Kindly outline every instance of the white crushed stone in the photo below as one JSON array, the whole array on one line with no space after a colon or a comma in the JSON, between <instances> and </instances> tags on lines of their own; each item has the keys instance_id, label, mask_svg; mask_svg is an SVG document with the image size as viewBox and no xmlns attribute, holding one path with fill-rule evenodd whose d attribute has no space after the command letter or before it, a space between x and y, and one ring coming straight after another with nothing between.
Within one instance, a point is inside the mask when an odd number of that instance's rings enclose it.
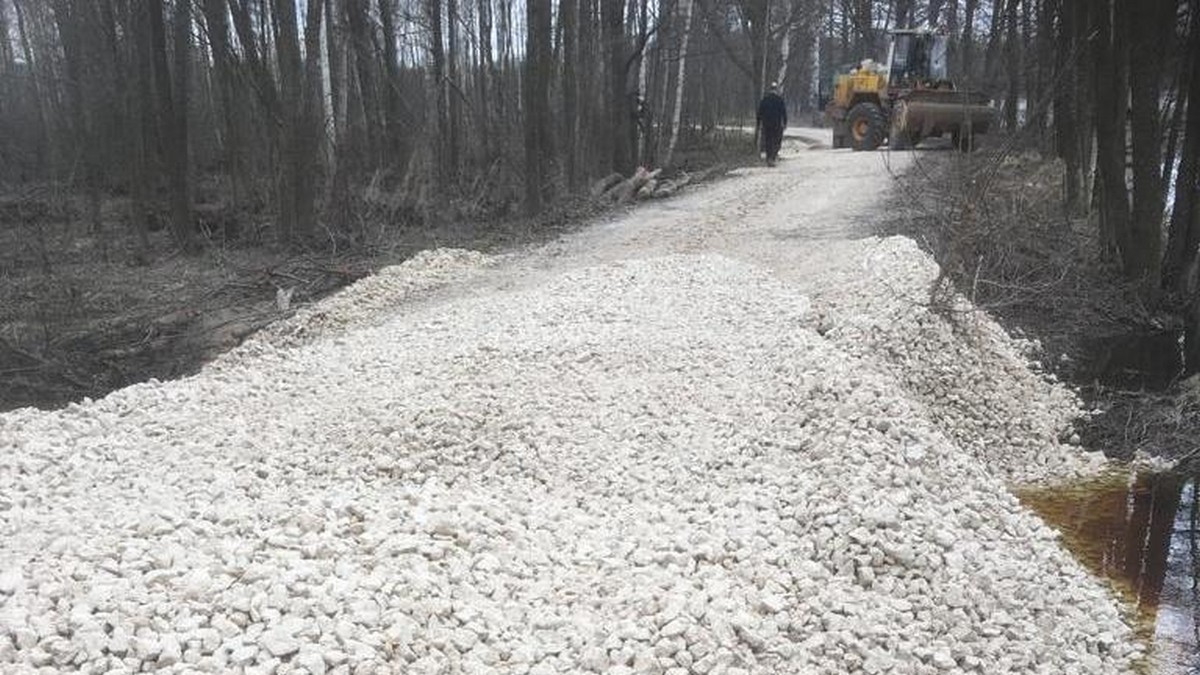
<instances>
[{"instance_id":1,"label":"white crushed stone","mask_svg":"<svg viewBox=\"0 0 1200 675\"><path fill-rule=\"evenodd\" d=\"M865 264L858 300L822 293L816 303L763 268L711 254L673 255L601 264L550 276L521 290L460 297L383 319L382 311L410 293L485 263L472 255L431 253L444 272L419 265L389 271L313 308L289 327L254 339L190 379L139 385L59 411L17 410L0 417L0 671L384 673L634 673L728 675L755 673L1124 673L1139 652L1112 598L1004 488L1005 478L1076 472L1090 462L1055 440L1071 398L1025 370L1015 345L984 320L973 343L899 301L914 290L904 270L926 271L919 252L897 240L866 240L846 258ZM982 399L961 400L975 386L986 389ZM871 291L886 280L900 295Z\"/></svg>"},{"instance_id":2,"label":"white crushed stone","mask_svg":"<svg viewBox=\"0 0 1200 675\"><path fill-rule=\"evenodd\" d=\"M439 248L419 252L399 265L384 268L377 273L359 280L317 304L301 308L288 318L274 323L250 338L247 342L250 346L264 342L279 346L294 346L316 338L344 331L363 322L377 321L381 313L418 295L452 281L462 281L489 263L488 257L478 252L463 249Z\"/></svg>"},{"instance_id":3,"label":"white crushed stone","mask_svg":"<svg viewBox=\"0 0 1200 675\"><path fill-rule=\"evenodd\" d=\"M993 472L1015 483L1052 482L1095 474L1106 466L1103 454L1082 452L1072 429L1073 422L1087 415L1074 392L1035 372L1028 344L1012 338L993 320L959 296L946 308L931 308L929 289L939 275L938 265L906 237L849 241L856 267L836 278L837 291L822 294L822 333L846 352L871 362L871 367L892 376L928 419L960 447L980 460Z\"/></svg>"}]
</instances>

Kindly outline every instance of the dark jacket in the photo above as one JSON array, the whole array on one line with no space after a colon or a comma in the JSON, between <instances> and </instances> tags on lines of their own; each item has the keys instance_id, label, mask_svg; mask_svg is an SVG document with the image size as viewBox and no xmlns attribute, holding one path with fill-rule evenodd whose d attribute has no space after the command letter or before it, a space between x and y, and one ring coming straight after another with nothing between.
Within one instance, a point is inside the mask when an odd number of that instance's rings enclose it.
<instances>
[{"instance_id":1,"label":"dark jacket","mask_svg":"<svg viewBox=\"0 0 1200 675\"><path fill-rule=\"evenodd\" d=\"M785 101L776 92L768 92L762 99L758 108L757 119L764 129L781 130L787 126L787 115Z\"/></svg>"}]
</instances>

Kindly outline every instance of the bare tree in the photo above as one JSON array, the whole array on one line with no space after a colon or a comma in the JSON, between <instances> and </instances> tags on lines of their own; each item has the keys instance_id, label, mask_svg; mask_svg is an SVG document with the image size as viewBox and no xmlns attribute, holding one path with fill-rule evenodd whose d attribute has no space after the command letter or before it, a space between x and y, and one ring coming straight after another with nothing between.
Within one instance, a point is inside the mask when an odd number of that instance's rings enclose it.
<instances>
[{"instance_id":1,"label":"bare tree","mask_svg":"<svg viewBox=\"0 0 1200 675\"><path fill-rule=\"evenodd\" d=\"M671 166L679 138L686 85L688 47L691 35L693 13L693 0L682 0L679 4L679 10L682 16L682 35L678 63L678 71L673 110L673 117L671 127L671 136L665 160L665 166Z\"/></svg>"},{"instance_id":2,"label":"bare tree","mask_svg":"<svg viewBox=\"0 0 1200 675\"><path fill-rule=\"evenodd\" d=\"M528 29L526 45L525 120L524 128L525 146L525 184L526 208L534 214L541 209L550 158L549 131L550 125L548 91L550 75L551 13L549 0L528 0L526 4Z\"/></svg>"}]
</instances>

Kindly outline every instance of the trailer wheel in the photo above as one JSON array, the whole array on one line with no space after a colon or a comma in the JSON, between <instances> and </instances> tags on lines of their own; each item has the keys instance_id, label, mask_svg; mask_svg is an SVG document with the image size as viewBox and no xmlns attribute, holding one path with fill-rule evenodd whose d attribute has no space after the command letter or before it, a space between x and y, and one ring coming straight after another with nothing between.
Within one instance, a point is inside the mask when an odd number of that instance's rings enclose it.
<instances>
[{"instance_id":1,"label":"trailer wheel","mask_svg":"<svg viewBox=\"0 0 1200 675\"><path fill-rule=\"evenodd\" d=\"M887 135L887 123L882 107L873 103L866 102L858 104L851 108L847 117L852 147L855 151L868 151L877 149L883 142Z\"/></svg>"}]
</instances>

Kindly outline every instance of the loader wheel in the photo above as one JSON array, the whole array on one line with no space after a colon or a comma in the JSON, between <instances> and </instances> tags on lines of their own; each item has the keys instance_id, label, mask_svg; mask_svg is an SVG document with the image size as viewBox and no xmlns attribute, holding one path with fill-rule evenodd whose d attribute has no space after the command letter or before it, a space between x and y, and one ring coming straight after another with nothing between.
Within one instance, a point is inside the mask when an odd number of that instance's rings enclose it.
<instances>
[{"instance_id":1,"label":"loader wheel","mask_svg":"<svg viewBox=\"0 0 1200 675\"><path fill-rule=\"evenodd\" d=\"M883 142L887 134L887 122L881 107L873 103L859 103L850 110L847 118L850 129L850 137L852 148L856 151L868 151L877 149Z\"/></svg>"}]
</instances>

